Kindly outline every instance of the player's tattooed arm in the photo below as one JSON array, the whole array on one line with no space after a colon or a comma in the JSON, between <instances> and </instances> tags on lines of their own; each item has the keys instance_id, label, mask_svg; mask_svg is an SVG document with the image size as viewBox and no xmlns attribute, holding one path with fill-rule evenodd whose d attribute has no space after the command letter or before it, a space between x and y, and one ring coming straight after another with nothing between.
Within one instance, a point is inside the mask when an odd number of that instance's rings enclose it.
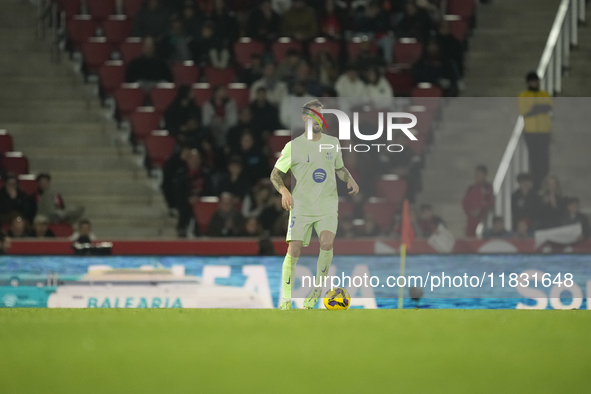
<instances>
[{"instance_id":1,"label":"player's tattooed arm","mask_svg":"<svg viewBox=\"0 0 591 394\"><path fill-rule=\"evenodd\" d=\"M350 191L349 194L351 195L355 195L359 193L359 187L356 182L353 178L350 173L346 168L347 167L343 167L339 169L336 169L335 171L337 175L342 181L347 183L347 187Z\"/></svg>"},{"instance_id":2,"label":"player's tattooed arm","mask_svg":"<svg viewBox=\"0 0 591 394\"><path fill-rule=\"evenodd\" d=\"M286 187L285 186L283 180L284 173L278 169L279 168L274 167L270 176L270 179L275 188L278 192L281 192L281 189Z\"/></svg>"},{"instance_id":3,"label":"player's tattooed arm","mask_svg":"<svg viewBox=\"0 0 591 394\"><path fill-rule=\"evenodd\" d=\"M289 211L293 206L293 202L290 191L286 187L283 181L283 176L286 174L281 171L278 168L274 167L271 174L270 179L272 183L276 189L282 196L282 204L283 208Z\"/></svg>"}]
</instances>

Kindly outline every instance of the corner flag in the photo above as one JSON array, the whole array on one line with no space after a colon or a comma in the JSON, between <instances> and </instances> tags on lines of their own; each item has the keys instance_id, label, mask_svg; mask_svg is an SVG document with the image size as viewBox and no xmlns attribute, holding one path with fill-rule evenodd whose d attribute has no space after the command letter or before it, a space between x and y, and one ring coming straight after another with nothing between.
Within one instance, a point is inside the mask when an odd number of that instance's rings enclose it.
<instances>
[{"instance_id":1,"label":"corner flag","mask_svg":"<svg viewBox=\"0 0 591 394\"><path fill-rule=\"evenodd\" d=\"M401 231L400 261L400 276L404 276L405 270L406 248L411 249L412 244L414 241L415 235L410 219L409 209L409 205L408 200L405 199L403 205ZM404 290L404 286L399 286L398 305L398 309L403 309Z\"/></svg>"}]
</instances>

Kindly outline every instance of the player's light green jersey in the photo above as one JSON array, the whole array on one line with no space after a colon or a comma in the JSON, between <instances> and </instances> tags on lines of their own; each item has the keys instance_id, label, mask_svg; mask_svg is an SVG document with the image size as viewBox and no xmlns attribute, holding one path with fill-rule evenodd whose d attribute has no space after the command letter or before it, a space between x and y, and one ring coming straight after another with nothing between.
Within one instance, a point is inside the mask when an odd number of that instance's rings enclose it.
<instances>
[{"instance_id":1,"label":"player's light green jersey","mask_svg":"<svg viewBox=\"0 0 591 394\"><path fill-rule=\"evenodd\" d=\"M318 141L308 140L305 133L286 144L275 166L285 174L290 168L296 180L296 186L292 193L294 204L292 215L313 216L336 215L338 208L338 196L335 170L344 167L338 139L334 137L323 134ZM319 150L322 143L322 151Z\"/></svg>"}]
</instances>

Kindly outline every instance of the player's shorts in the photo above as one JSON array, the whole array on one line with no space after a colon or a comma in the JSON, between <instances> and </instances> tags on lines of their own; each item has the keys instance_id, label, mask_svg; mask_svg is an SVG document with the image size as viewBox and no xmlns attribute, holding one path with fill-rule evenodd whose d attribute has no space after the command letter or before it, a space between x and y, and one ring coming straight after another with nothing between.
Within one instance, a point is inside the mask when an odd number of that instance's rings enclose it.
<instances>
[{"instance_id":1,"label":"player's shorts","mask_svg":"<svg viewBox=\"0 0 591 394\"><path fill-rule=\"evenodd\" d=\"M315 229L318 237L322 231L329 231L336 235L338 224L337 214L320 216L307 216L299 214L294 215L292 210L289 217L288 229L286 237L286 242L295 241L303 241L303 246L305 247L309 245L311 238L313 229Z\"/></svg>"}]
</instances>

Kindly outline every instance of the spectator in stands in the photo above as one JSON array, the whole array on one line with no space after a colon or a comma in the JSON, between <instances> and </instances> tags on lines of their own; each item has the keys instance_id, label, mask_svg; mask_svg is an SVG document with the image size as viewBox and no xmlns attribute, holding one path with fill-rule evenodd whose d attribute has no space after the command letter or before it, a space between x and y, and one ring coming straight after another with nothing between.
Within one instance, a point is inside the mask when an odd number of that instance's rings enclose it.
<instances>
[{"instance_id":1,"label":"spectator in stands","mask_svg":"<svg viewBox=\"0 0 591 394\"><path fill-rule=\"evenodd\" d=\"M528 148L529 158L529 168L533 178L534 188L538 190L549 171L550 161L549 153L551 122L551 112L553 108L553 103L549 93L540 89L540 81L536 72L531 72L526 75L527 89L519 95L518 104L520 114L524 117L524 125L523 134Z\"/></svg>"},{"instance_id":2,"label":"spectator in stands","mask_svg":"<svg viewBox=\"0 0 591 394\"><path fill-rule=\"evenodd\" d=\"M49 222L48 218L44 215L39 214L34 217L33 223L33 227L32 236L36 238L53 238L56 236L53 232L49 227Z\"/></svg>"},{"instance_id":3,"label":"spectator in stands","mask_svg":"<svg viewBox=\"0 0 591 394\"><path fill-rule=\"evenodd\" d=\"M428 238L436 231L438 226L441 225L445 226L445 222L438 216L434 214L432 206L428 204L423 204L420 208L420 219L418 225L420 229L422 237Z\"/></svg>"},{"instance_id":4,"label":"spectator in stands","mask_svg":"<svg viewBox=\"0 0 591 394\"><path fill-rule=\"evenodd\" d=\"M339 76L339 72L337 64L335 60L332 56L330 52L326 50L323 50L318 53L316 58L313 63L314 67L314 75L319 84L325 88L329 86L333 86Z\"/></svg>"},{"instance_id":5,"label":"spectator in stands","mask_svg":"<svg viewBox=\"0 0 591 394\"><path fill-rule=\"evenodd\" d=\"M504 227L504 218L500 216L493 217L493 223L492 228L485 231L482 237L486 239L497 238L509 238L513 235Z\"/></svg>"},{"instance_id":6,"label":"spectator in stands","mask_svg":"<svg viewBox=\"0 0 591 394\"><path fill-rule=\"evenodd\" d=\"M170 18L169 10L162 6L160 0L147 0L144 6L136 15L133 19L133 23L131 35L135 37L147 37L149 36L157 38L164 36L168 30Z\"/></svg>"},{"instance_id":7,"label":"spectator in stands","mask_svg":"<svg viewBox=\"0 0 591 394\"><path fill-rule=\"evenodd\" d=\"M284 59L280 63L277 68L276 73L278 78L283 81L287 81L291 80L294 76L297 68L302 59L299 51L292 48L287 51Z\"/></svg>"},{"instance_id":8,"label":"spectator in stands","mask_svg":"<svg viewBox=\"0 0 591 394\"><path fill-rule=\"evenodd\" d=\"M432 25L431 18L426 10L417 6L415 2L411 0L407 0L405 4L403 17L397 28L397 37L408 37L415 38L424 43L427 41Z\"/></svg>"},{"instance_id":9,"label":"spectator in stands","mask_svg":"<svg viewBox=\"0 0 591 394\"><path fill-rule=\"evenodd\" d=\"M218 210L214 214L208 226L208 235L217 237L226 236L240 236L244 227L244 219L241 214L237 209L235 205L234 198L231 193L225 192L220 195Z\"/></svg>"},{"instance_id":10,"label":"spectator in stands","mask_svg":"<svg viewBox=\"0 0 591 394\"><path fill-rule=\"evenodd\" d=\"M165 125L170 134L174 136L178 135L182 126L191 118L201 119L201 112L195 101L192 89L190 85L182 85L178 88L178 92L172 103L169 105L164 114Z\"/></svg>"},{"instance_id":11,"label":"spectator in stands","mask_svg":"<svg viewBox=\"0 0 591 394\"><path fill-rule=\"evenodd\" d=\"M60 193L52 190L50 173L41 173L36 176L37 188L37 193L36 197L37 205L37 213L46 217L53 222L61 222L74 223L80 219L84 212L84 207L78 206L71 208L66 208L64 201Z\"/></svg>"},{"instance_id":12,"label":"spectator in stands","mask_svg":"<svg viewBox=\"0 0 591 394\"><path fill-rule=\"evenodd\" d=\"M261 182L251 189L250 193L246 195L243 201L242 206L242 215L246 218L254 216L259 217L263 211L265 209L271 205L272 200L271 189L268 183L263 183Z\"/></svg>"},{"instance_id":13,"label":"spectator in stands","mask_svg":"<svg viewBox=\"0 0 591 394\"><path fill-rule=\"evenodd\" d=\"M279 193L275 193L272 198L272 204L263 209L260 215L260 221L264 229L270 232L273 232L275 224L281 216L284 210L281 201L282 197Z\"/></svg>"},{"instance_id":14,"label":"spectator in stands","mask_svg":"<svg viewBox=\"0 0 591 394\"><path fill-rule=\"evenodd\" d=\"M255 141L253 135L248 132L244 132L241 137L240 142L240 150L236 152L244 164L244 170L252 182L256 183L259 179L268 177L270 171L268 167L268 161L262 153L260 146L255 145Z\"/></svg>"},{"instance_id":15,"label":"spectator in stands","mask_svg":"<svg viewBox=\"0 0 591 394\"><path fill-rule=\"evenodd\" d=\"M184 5L182 12L182 18L186 33L193 39L199 36L201 28L202 23L202 18L197 13L195 8L195 4L191 1L187 1Z\"/></svg>"},{"instance_id":16,"label":"spectator in stands","mask_svg":"<svg viewBox=\"0 0 591 394\"><path fill-rule=\"evenodd\" d=\"M558 178L554 176L548 176L542 184L542 188L540 192L540 207L539 212L540 228L545 229L560 226L562 217L565 215L566 207L566 198L563 196L561 187Z\"/></svg>"},{"instance_id":17,"label":"spectator in stands","mask_svg":"<svg viewBox=\"0 0 591 394\"><path fill-rule=\"evenodd\" d=\"M191 152L191 148L187 146L183 146L183 147L170 156L163 168L163 179L161 187L165 200L170 211L170 216L175 216L175 212L176 208L177 200L176 192L180 174L184 173L184 169L188 156Z\"/></svg>"},{"instance_id":18,"label":"spectator in stands","mask_svg":"<svg viewBox=\"0 0 591 394\"><path fill-rule=\"evenodd\" d=\"M181 126L178 134L173 135L177 140L180 145L190 146L190 147L194 148L198 147L199 142L200 138L204 135L205 131L202 130L200 126L199 121L197 117L191 117Z\"/></svg>"},{"instance_id":19,"label":"spectator in stands","mask_svg":"<svg viewBox=\"0 0 591 394\"><path fill-rule=\"evenodd\" d=\"M394 96L392 88L389 82L383 76L378 68L372 67L366 73L366 96L372 99L372 102L375 108L380 109L385 108L392 109L394 102L391 98Z\"/></svg>"},{"instance_id":20,"label":"spectator in stands","mask_svg":"<svg viewBox=\"0 0 591 394\"><path fill-rule=\"evenodd\" d=\"M296 69L296 71L292 79L292 85L298 82L303 83L307 92L313 96L318 96L321 91L321 87L317 80L313 76L310 67L306 61L302 59L299 63Z\"/></svg>"},{"instance_id":21,"label":"spectator in stands","mask_svg":"<svg viewBox=\"0 0 591 394\"><path fill-rule=\"evenodd\" d=\"M318 23L314 9L306 4L304 0L293 0L291 8L283 14L281 24L281 31L284 36L292 37L300 41L306 41L318 36Z\"/></svg>"},{"instance_id":22,"label":"spectator in stands","mask_svg":"<svg viewBox=\"0 0 591 394\"><path fill-rule=\"evenodd\" d=\"M289 221L289 215L288 211L283 210L280 214L273 226L272 230L271 231L271 235L276 236L285 236L287 233Z\"/></svg>"},{"instance_id":23,"label":"spectator in stands","mask_svg":"<svg viewBox=\"0 0 591 394\"><path fill-rule=\"evenodd\" d=\"M214 22L214 24L220 28L216 35L220 37L223 40L224 46L229 47L231 43L235 42L238 38L239 32L239 26L236 17L236 13L228 8L225 0L214 0L214 4L213 9L210 15L208 15L208 19Z\"/></svg>"},{"instance_id":24,"label":"spectator in stands","mask_svg":"<svg viewBox=\"0 0 591 394\"><path fill-rule=\"evenodd\" d=\"M409 147L409 139L402 133L396 133L393 138L393 144L397 144L404 149L394 154L390 153L384 153L380 155L381 162L384 167L390 168L389 173L395 174L406 180L407 186L406 196L410 202L414 202L416 196L421 189L422 178L421 177L421 158Z\"/></svg>"},{"instance_id":25,"label":"spectator in stands","mask_svg":"<svg viewBox=\"0 0 591 394\"><path fill-rule=\"evenodd\" d=\"M513 194L511 203L513 227L516 230L517 224L520 220L527 220L530 227L534 228L539 214L540 202L539 197L533 190L533 181L531 175L527 173L522 173L517 176L518 188Z\"/></svg>"},{"instance_id":26,"label":"spectator in stands","mask_svg":"<svg viewBox=\"0 0 591 394\"><path fill-rule=\"evenodd\" d=\"M365 97L366 91L366 86L364 82L360 79L357 69L352 65L348 65L344 73L338 78L336 82L335 87L337 94L341 97Z\"/></svg>"},{"instance_id":27,"label":"spectator in stands","mask_svg":"<svg viewBox=\"0 0 591 394\"><path fill-rule=\"evenodd\" d=\"M228 67L230 57L230 53L228 47L229 43L216 34L216 25L211 21L205 21L202 26L200 34L193 42L191 48L193 54L193 58L196 64L202 67L210 65L216 68L222 69Z\"/></svg>"},{"instance_id":28,"label":"spectator in stands","mask_svg":"<svg viewBox=\"0 0 591 394\"><path fill-rule=\"evenodd\" d=\"M180 238L185 238L187 235L187 229L191 220L194 216L192 206L201 196L213 195L211 177L208 169L202 165L201 155L195 148L188 153L184 165L177 174L176 193L175 191L176 201L176 205L179 215L179 219L177 225L177 232ZM195 225L194 234L196 236L200 235L199 226Z\"/></svg>"},{"instance_id":29,"label":"spectator in stands","mask_svg":"<svg viewBox=\"0 0 591 394\"><path fill-rule=\"evenodd\" d=\"M346 239L348 240L355 239L357 235L354 227L353 220L351 216L346 216L339 219L338 225L338 229L336 235L337 238Z\"/></svg>"},{"instance_id":30,"label":"spectator in stands","mask_svg":"<svg viewBox=\"0 0 591 394\"><path fill-rule=\"evenodd\" d=\"M364 219L363 225L357 228L356 235L360 237L375 237L380 235L380 229L378 226L374 217L370 215L366 215Z\"/></svg>"},{"instance_id":31,"label":"spectator in stands","mask_svg":"<svg viewBox=\"0 0 591 394\"><path fill-rule=\"evenodd\" d=\"M520 240L532 238L533 236L532 232L530 231L530 227L529 223L527 219L522 219L518 221L516 225L516 229L514 233L514 238L517 239L522 239Z\"/></svg>"},{"instance_id":32,"label":"spectator in stands","mask_svg":"<svg viewBox=\"0 0 591 394\"><path fill-rule=\"evenodd\" d=\"M384 58L377 53L374 43L365 37L364 36L362 40L359 44L359 50L357 55L355 59L353 60L358 70L366 70L372 67L378 67L383 68L386 64Z\"/></svg>"},{"instance_id":33,"label":"spectator in stands","mask_svg":"<svg viewBox=\"0 0 591 394\"><path fill-rule=\"evenodd\" d=\"M464 69L464 65L465 45L454 36L451 32L448 21L441 21L437 34L437 41L442 52L446 54L453 63L453 65L457 70L460 88L463 87Z\"/></svg>"},{"instance_id":34,"label":"spectator in stands","mask_svg":"<svg viewBox=\"0 0 591 394\"><path fill-rule=\"evenodd\" d=\"M186 32L182 20L178 19L174 19L171 23L171 26L170 30L165 38L166 58L172 62L184 62L192 59L192 54L190 49L191 37Z\"/></svg>"},{"instance_id":35,"label":"spectator in stands","mask_svg":"<svg viewBox=\"0 0 591 394\"><path fill-rule=\"evenodd\" d=\"M275 130L281 128L281 125L279 121L278 111L276 107L269 102L267 98L267 90L262 87L257 90L256 98L250 105L250 110L252 114L252 128L260 135L264 138L269 135Z\"/></svg>"},{"instance_id":36,"label":"spectator in stands","mask_svg":"<svg viewBox=\"0 0 591 394\"><path fill-rule=\"evenodd\" d=\"M227 88L221 84L213 89L212 98L204 103L202 110L202 115L203 125L211 130L217 146L222 147L226 145L226 137L229 129L237 124L238 116L236 102L228 96Z\"/></svg>"},{"instance_id":37,"label":"spectator in stands","mask_svg":"<svg viewBox=\"0 0 591 394\"><path fill-rule=\"evenodd\" d=\"M432 38L427 42L426 47L421 58L417 61L413 67L413 77L416 82L425 83L430 83L440 87L443 91L445 96L457 96L458 92L458 84L459 76L456 68L447 54L442 51L436 39Z\"/></svg>"},{"instance_id":38,"label":"spectator in stands","mask_svg":"<svg viewBox=\"0 0 591 394\"><path fill-rule=\"evenodd\" d=\"M395 42L393 34L389 32L390 28L389 26L388 15L381 10L377 1L369 1L363 13L360 13L357 19L357 34L362 36L367 35L381 48L384 58L387 63L393 63L393 46Z\"/></svg>"},{"instance_id":39,"label":"spectator in stands","mask_svg":"<svg viewBox=\"0 0 591 394\"><path fill-rule=\"evenodd\" d=\"M261 55L257 53L253 53L250 57L250 62L249 67L244 68L241 73L239 78L240 82L247 84L249 87L256 81L257 81L263 77L263 60Z\"/></svg>"},{"instance_id":40,"label":"spectator in stands","mask_svg":"<svg viewBox=\"0 0 591 394\"><path fill-rule=\"evenodd\" d=\"M168 65L161 59L156 56L156 51L155 42L153 37L146 37L143 42L142 51L142 55L132 60L127 67L126 76L126 82L130 83L137 82L149 85L159 82L173 82L173 75Z\"/></svg>"},{"instance_id":41,"label":"spectator in stands","mask_svg":"<svg viewBox=\"0 0 591 394\"><path fill-rule=\"evenodd\" d=\"M283 97L288 94L287 84L279 80L276 73L275 65L271 62L264 66L263 77L252 84L250 91L250 101L257 99L260 88L265 88L267 101L275 106L278 106Z\"/></svg>"},{"instance_id":42,"label":"spectator in stands","mask_svg":"<svg viewBox=\"0 0 591 394\"><path fill-rule=\"evenodd\" d=\"M488 213L494 206L494 193L491 184L486 180L488 171L485 165L480 165L476 167L474 184L468 188L463 199L462 205L467 217L466 236L471 237L476 236L476 229L479 223L485 219Z\"/></svg>"},{"instance_id":43,"label":"spectator in stands","mask_svg":"<svg viewBox=\"0 0 591 394\"><path fill-rule=\"evenodd\" d=\"M263 0L256 9L253 10L248 20L247 31L248 36L262 41L268 43L274 41L279 35L281 24L281 17L272 9L270 0Z\"/></svg>"},{"instance_id":44,"label":"spectator in stands","mask_svg":"<svg viewBox=\"0 0 591 394\"><path fill-rule=\"evenodd\" d=\"M574 197L568 199L566 205L566 212L562 218L561 225L569 225L576 224L580 223L582 228L582 234L579 240L587 239L591 234L591 230L589 222L588 217L580 212L580 203L578 198Z\"/></svg>"},{"instance_id":45,"label":"spectator in stands","mask_svg":"<svg viewBox=\"0 0 591 394\"><path fill-rule=\"evenodd\" d=\"M324 8L321 10L319 20L321 33L326 37L337 40L341 39L343 31L347 26L347 18L346 11L338 5L336 0L326 0L324 3Z\"/></svg>"},{"instance_id":46,"label":"spectator in stands","mask_svg":"<svg viewBox=\"0 0 591 394\"><path fill-rule=\"evenodd\" d=\"M6 223L10 223L15 216L21 216L29 221L34 216L35 210L34 200L18 187L18 179L15 174L9 173L5 178L4 185L0 190L0 222Z\"/></svg>"},{"instance_id":47,"label":"spectator in stands","mask_svg":"<svg viewBox=\"0 0 591 394\"><path fill-rule=\"evenodd\" d=\"M27 223L26 219L21 216L17 216L12 219L10 228L7 233L8 236L12 238L25 238L30 236L31 234L28 223Z\"/></svg>"},{"instance_id":48,"label":"spectator in stands","mask_svg":"<svg viewBox=\"0 0 591 394\"><path fill-rule=\"evenodd\" d=\"M227 136L227 143L228 151L233 152L238 152L240 145L240 138L243 132L247 131L252 133L255 138L255 143L260 144L261 142L261 135L254 130L253 131L252 118L252 113L250 107L243 107L239 112L238 122L236 125L229 129Z\"/></svg>"},{"instance_id":49,"label":"spectator in stands","mask_svg":"<svg viewBox=\"0 0 591 394\"><path fill-rule=\"evenodd\" d=\"M201 153L202 157L202 162L204 166L213 171L217 168L222 168L224 164L225 160L224 152L223 151L227 147L220 148L216 147L215 142L213 136L209 134L205 134L200 139L198 144L198 148Z\"/></svg>"},{"instance_id":50,"label":"spectator in stands","mask_svg":"<svg viewBox=\"0 0 591 394\"><path fill-rule=\"evenodd\" d=\"M257 217L250 217L245 220L244 227L242 234L243 236L252 237L260 237L263 233L261 225Z\"/></svg>"},{"instance_id":51,"label":"spectator in stands","mask_svg":"<svg viewBox=\"0 0 591 394\"><path fill-rule=\"evenodd\" d=\"M96 237L92 230L91 222L87 219L82 219L78 224L77 230L70 236L70 240L77 243L90 243L96 241Z\"/></svg>"},{"instance_id":52,"label":"spectator in stands","mask_svg":"<svg viewBox=\"0 0 591 394\"><path fill-rule=\"evenodd\" d=\"M219 184L219 193L228 192L242 200L249 191L251 186L251 182L248 176L244 171L242 160L239 157L235 156L228 161L227 168L227 172L223 174Z\"/></svg>"},{"instance_id":53,"label":"spectator in stands","mask_svg":"<svg viewBox=\"0 0 591 394\"><path fill-rule=\"evenodd\" d=\"M313 98L307 91L304 83L300 81L293 82L292 93L284 97L281 102L280 107L280 118L282 126L287 129L291 129L292 98L301 98L303 103L309 101ZM297 107L300 109L301 105Z\"/></svg>"}]
</instances>

